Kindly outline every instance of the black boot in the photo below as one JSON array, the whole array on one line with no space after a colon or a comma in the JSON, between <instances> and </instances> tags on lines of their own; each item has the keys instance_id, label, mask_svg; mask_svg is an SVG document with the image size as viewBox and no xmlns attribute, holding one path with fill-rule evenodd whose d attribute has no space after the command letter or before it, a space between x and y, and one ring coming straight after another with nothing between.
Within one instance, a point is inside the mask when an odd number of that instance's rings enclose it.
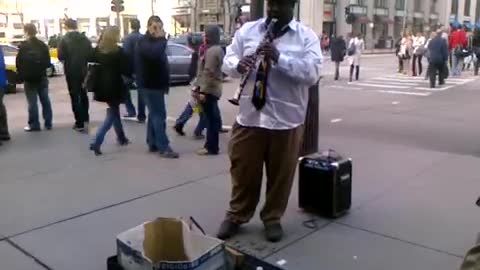
<instances>
[{"instance_id":1,"label":"black boot","mask_svg":"<svg viewBox=\"0 0 480 270\"><path fill-rule=\"evenodd\" d=\"M217 237L222 240L226 240L236 235L239 231L240 225L237 224L227 219L228 220L223 221L223 222L220 227L218 234L217 232Z\"/></svg>"},{"instance_id":2,"label":"black boot","mask_svg":"<svg viewBox=\"0 0 480 270\"><path fill-rule=\"evenodd\" d=\"M356 66L356 72L355 77L357 81L359 80L360 66Z\"/></svg>"}]
</instances>

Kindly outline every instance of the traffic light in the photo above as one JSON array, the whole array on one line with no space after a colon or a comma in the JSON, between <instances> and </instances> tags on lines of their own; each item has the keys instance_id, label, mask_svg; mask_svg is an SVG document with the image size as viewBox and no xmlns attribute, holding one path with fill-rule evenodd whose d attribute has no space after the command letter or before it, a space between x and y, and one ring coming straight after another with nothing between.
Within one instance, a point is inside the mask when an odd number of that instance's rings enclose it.
<instances>
[{"instance_id":1,"label":"traffic light","mask_svg":"<svg viewBox=\"0 0 480 270\"><path fill-rule=\"evenodd\" d=\"M111 11L114 12L119 13L124 11L125 9L124 4L124 0L112 0L111 2L112 6L111 7Z\"/></svg>"},{"instance_id":2,"label":"traffic light","mask_svg":"<svg viewBox=\"0 0 480 270\"><path fill-rule=\"evenodd\" d=\"M345 16L347 24L353 24L355 20L355 15L351 13L351 11L350 6L346 6L348 7L345 7Z\"/></svg>"}]
</instances>

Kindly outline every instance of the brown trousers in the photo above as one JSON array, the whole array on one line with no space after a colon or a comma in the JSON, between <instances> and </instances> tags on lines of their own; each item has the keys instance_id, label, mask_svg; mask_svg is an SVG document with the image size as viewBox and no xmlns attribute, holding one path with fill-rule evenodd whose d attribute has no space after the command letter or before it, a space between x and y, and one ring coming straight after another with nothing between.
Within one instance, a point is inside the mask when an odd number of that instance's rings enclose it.
<instances>
[{"instance_id":1,"label":"brown trousers","mask_svg":"<svg viewBox=\"0 0 480 270\"><path fill-rule=\"evenodd\" d=\"M295 174L303 133L303 126L290 130L271 130L260 128L243 127L236 122L232 130L232 136L229 145L229 154L231 162L232 194L230 205L230 209L227 213L227 218L237 224L247 223L254 215L261 193L264 163L266 168L267 181L266 202L260 215L264 224L279 223L286 210Z\"/></svg>"}]
</instances>

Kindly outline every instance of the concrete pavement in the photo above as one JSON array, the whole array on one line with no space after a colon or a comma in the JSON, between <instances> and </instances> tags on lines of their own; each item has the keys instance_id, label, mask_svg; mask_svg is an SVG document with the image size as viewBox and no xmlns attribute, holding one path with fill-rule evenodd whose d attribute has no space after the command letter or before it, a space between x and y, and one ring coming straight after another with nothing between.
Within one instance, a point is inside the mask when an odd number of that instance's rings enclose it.
<instances>
[{"instance_id":1,"label":"concrete pavement","mask_svg":"<svg viewBox=\"0 0 480 270\"><path fill-rule=\"evenodd\" d=\"M317 229L306 228L302 223L313 218L298 209L296 187L284 223L287 235L282 243L272 244L263 241L261 223L257 216L231 244L274 263L284 261L284 269L301 270L334 269L397 270L412 269L457 270L465 251L474 244L480 221L474 202L480 190L479 168L480 144L478 140L478 81L471 81L425 97L382 93L370 89L356 90L344 81L332 82L332 67L329 62L325 68L325 78L321 84L320 148L332 148L354 159L353 208L349 215L337 220L316 219ZM51 81L55 118L55 130L28 135L21 130L26 122L26 107L23 94L9 95L6 99L13 141L0 148L0 240L0 269L19 270L36 269L106 269L105 258L115 253L115 235L144 221L160 216L194 216L209 233L214 233L223 217L230 193L229 164L226 154L228 135L221 136L222 155L216 157L197 157L194 152L203 144L186 137L178 137L169 131L173 147L183 156L177 161L164 160L146 152L144 125L126 122L127 133L134 143L126 148L116 147L113 135L109 134L104 147L104 156L97 158L88 150L89 137L71 131L72 118L62 77ZM364 81L395 73L395 59L390 56L363 58L362 77ZM188 86L173 87L168 99L169 116L175 117L183 108L188 96ZM221 106L224 125L233 123L236 110L223 99ZM95 103L91 111L94 125L104 117L104 107ZM237 83L233 81L225 84L225 97L230 97ZM196 119L192 119L187 129L191 135ZM344 90L331 86L345 85Z\"/></svg>"}]
</instances>

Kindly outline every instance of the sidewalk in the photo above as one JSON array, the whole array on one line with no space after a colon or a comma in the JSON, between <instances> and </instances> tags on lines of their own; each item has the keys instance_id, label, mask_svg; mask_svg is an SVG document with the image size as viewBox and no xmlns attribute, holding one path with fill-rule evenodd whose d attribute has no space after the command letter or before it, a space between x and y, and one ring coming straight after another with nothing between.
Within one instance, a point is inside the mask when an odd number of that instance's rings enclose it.
<instances>
[{"instance_id":1,"label":"sidewalk","mask_svg":"<svg viewBox=\"0 0 480 270\"><path fill-rule=\"evenodd\" d=\"M11 112L13 141L0 149L0 269L11 270L49 269L60 270L106 270L105 259L115 253L115 238L117 234L141 223L159 216L194 216L209 234L214 234L224 216L230 193L229 162L226 153L228 136L222 134L221 141L222 154L216 157L198 157L194 152L202 143L170 134L173 147L182 154L180 160L164 160L147 152L144 142L144 126L134 123L126 123L127 134L134 143L126 148L118 148L111 133L106 141L103 157L97 158L87 149L89 137L71 132L67 93L55 92L54 97L57 125L53 131L34 134L27 134L21 131L20 124L25 122L24 109L16 111L23 96L8 96L7 107ZM306 228L302 223L313 218L298 209L296 186L294 190L284 222L286 238L279 244L266 243L262 234L262 225L258 216L229 244L274 263L282 261L286 270L404 270L408 269L437 270L457 270L463 254L474 243L480 220L473 201L480 189L478 158L420 149L381 142L336 136L331 129L325 129L320 139L322 144L352 157L354 161L354 180L353 207L349 215L337 220L316 219L316 229ZM172 89L168 104L170 115L177 115L188 95L186 88ZM104 117L104 108L94 104L92 120L96 123ZM235 108L223 106L225 123L232 122ZM225 95L230 96L234 89L230 86ZM195 124L192 120L188 130Z\"/></svg>"}]
</instances>

